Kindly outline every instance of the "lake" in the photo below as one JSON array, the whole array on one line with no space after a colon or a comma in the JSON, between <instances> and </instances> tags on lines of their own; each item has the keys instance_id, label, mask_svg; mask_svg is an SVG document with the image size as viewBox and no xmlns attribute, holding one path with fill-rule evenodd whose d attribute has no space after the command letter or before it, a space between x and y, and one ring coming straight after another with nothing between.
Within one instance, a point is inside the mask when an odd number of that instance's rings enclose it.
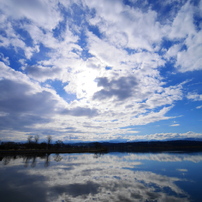
<instances>
[{"instance_id":1,"label":"lake","mask_svg":"<svg viewBox=\"0 0 202 202\"><path fill-rule=\"evenodd\" d=\"M53 154L39 157L33 156L0 156L0 202L24 202L44 202L48 201L61 202L76 202L101 201L105 202L114 201L128 202L136 201L149 202L160 201L164 202L187 201L202 201L202 153L118 153L96 154L83 153L81 154Z\"/></svg>"}]
</instances>

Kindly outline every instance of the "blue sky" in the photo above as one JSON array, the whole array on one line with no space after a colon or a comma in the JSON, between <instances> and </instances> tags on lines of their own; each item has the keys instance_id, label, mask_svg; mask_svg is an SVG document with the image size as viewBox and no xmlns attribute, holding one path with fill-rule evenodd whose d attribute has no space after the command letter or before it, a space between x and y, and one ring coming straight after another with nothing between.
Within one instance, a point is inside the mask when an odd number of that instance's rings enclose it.
<instances>
[{"instance_id":1,"label":"blue sky","mask_svg":"<svg viewBox=\"0 0 202 202\"><path fill-rule=\"evenodd\" d=\"M0 139L13 141L20 140L26 140L29 135L39 135L42 141L50 134L54 140L73 141L113 141L158 140L192 138L202 138L202 39L202 1L183 1L168 0L162 1L114 0L84 1L58 0L53 1L43 0L1 0L0 15Z\"/></svg>"}]
</instances>

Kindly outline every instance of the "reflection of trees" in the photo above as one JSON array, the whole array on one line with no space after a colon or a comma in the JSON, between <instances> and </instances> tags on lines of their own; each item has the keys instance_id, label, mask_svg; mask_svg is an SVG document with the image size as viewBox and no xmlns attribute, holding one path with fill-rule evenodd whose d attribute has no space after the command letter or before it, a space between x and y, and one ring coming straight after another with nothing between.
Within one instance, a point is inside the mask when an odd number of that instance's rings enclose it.
<instances>
[{"instance_id":1,"label":"reflection of trees","mask_svg":"<svg viewBox=\"0 0 202 202\"><path fill-rule=\"evenodd\" d=\"M103 155L105 154L101 153L94 153L93 159L94 158L98 158L102 156Z\"/></svg>"},{"instance_id":2,"label":"reflection of trees","mask_svg":"<svg viewBox=\"0 0 202 202\"><path fill-rule=\"evenodd\" d=\"M3 163L4 165L8 165L12 158L11 156L7 156L3 158Z\"/></svg>"},{"instance_id":3,"label":"reflection of trees","mask_svg":"<svg viewBox=\"0 0 202 202\"><path fill-rule=\"evenodd\" d=\"M36 156L32 156L28 155L30 156L26 156L22 157L24 158L24 164L25 162L24 167L29 167L29 164L31 160L31 165L30 163L31 167L35 167L36 165Z\"/></svg>"},{"instance_id":4,"label":"reflection of trees","mask_svg":"<svg viewBox=\"0 0 202 202\"><path fill-rule=\"evenodd\" d=\"M37 164L37 158L44 159L45 161L44 160L44 165L45 167L49 166L50 162L50 154L46 154L38 156L36 155L12 155L14 156L10 155L2 156L0 158L3 163L3 165L7 165L12 161L10 160L23 159L24 165L24 167L30 167L28 166L35 167ZM62 158L58 153L56 160L57 162L61 160Z\"/></svg>"},{"instance_id":5,"label":"reflection of trees","mask_svg":"<svg viewBox=\"0 0 202 202\"><path fill-rule=\"evenodd\" d=\"M24 167L30 167L28 166L35 167L37 164L37 158L43 159L44 161L44 166L47 167L50 165L50 153L46 153L42 155L35 155L37 154L33 155L29 154L30 155L10 155L0 156L0 161L2 161L3 165L7 165L9 164L11 160L19 159L22 158L24 163ZM56 162L60 162L63 158L60 154L56 154L54 158L54 159ZM73 159L70 156L71 160Z\"/></svg>"},{"instance_id":6,"label":"reflection of trees","mask_svg":"<svg viewBox=\"0 0 202 202\"><path fill-rule=\"evenodd\" d=\"M45 161L44 166L47 167L50 165L50 157L49 159L50 154L46 154L45 159Z\"/></svg>"},{"instance_id":7,"label":"reflection of trees","mask_svg":"<svg viewBox=\"0 0 202 202\"><path fill-rule=\"evenodd\" d=\"M61 156L58 154L57 153L54 159L57 163L58 162L62 160L62 156Z\"/></svg>"},{"instance_id":8,"label":"reflection of trees","mask_svg":"<svg viewBox=\"0 0 202 202\"><path fill-rule=\"evenodd\" d=\"M31 167L35 167L36 165L36 156L34 156L32 160Z\"/></svg>"},{"instance_id":9,"label":"reflection of trees","mask_svg":"<svg viewBox=\"0 0 202 202\"><path fill-rule=\"evenodd\" d=\"M23 156L25 164L23 165L26 167L28 167L30 165L31 167L35 167L36 165L37 160L37 156L35 155L26 155L28 156ZM49 161L50 163L49 155L51 154L46 154L42 156L40 156L41 159L45 159L44 166L47 167L49 166Z\"/></svg>"}]
</instances>

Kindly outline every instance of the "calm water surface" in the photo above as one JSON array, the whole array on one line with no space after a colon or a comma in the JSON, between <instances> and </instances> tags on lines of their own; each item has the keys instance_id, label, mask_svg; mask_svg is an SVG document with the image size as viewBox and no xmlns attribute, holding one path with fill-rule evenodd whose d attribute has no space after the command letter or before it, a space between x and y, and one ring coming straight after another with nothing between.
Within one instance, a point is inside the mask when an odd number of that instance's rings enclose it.
<instances>
[{"instance_id":1,"label":"calm water surface","mask_svg":"<svg viewBox=\"0 0 202 202\"><path fill-rule=\"evenodd\" d=\"M168 201L172 202L179 201L193 201L202 202L202 153L144 153L110 153L105 155L85 154L59 154L61 155L52 154L48 156L36 157L27 156L7 157L0 157L0 201L5 202L24 202L35 202L58 201L63 202L68 201L72 202L87 201L119 201L123 202L136 201L161 201L163 202Z\"/></svg>"}]
</instances>

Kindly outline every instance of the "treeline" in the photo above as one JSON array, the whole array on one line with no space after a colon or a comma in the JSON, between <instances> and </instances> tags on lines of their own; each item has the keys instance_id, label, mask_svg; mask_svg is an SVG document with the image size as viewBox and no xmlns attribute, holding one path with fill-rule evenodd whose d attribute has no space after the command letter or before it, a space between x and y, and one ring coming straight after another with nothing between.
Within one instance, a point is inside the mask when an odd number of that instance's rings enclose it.
<instances>
[{"instance_id":1,"label":"treeline","mask_svg":"<svg viewBox=\"0 0 202 202\"><path fill-rule=\"evenodd\" d=\"M0 142L0 151L1 153L10 152L15 153L13 152L22 153L24 152L29 153L68 153L87 152L106 152L107 148L103 145L102 144L97 142L89 143L85 143L69 144L65 143L61 140L57 140L54 144L51 136L47 136L47 140L48 141L39 143L39 136L28 136L27 140L28 141L24 143L20 142Z\"/></svg>"},{"instance_id":2,"label":"treeline","mask_svg":"<svg viewBox=\"0 0 202 202\"><path fill-rule=\"evenodd\" d=\"M54 143L52 143L52 138L51 136L47 136L47 142L44 141L44 142L39 143L39 136L37 135L35 136L28 136L27 140L28 141L24 143L18 142L1 142L0 146L0 150L32 150L34 149L45 150L53 148L57 148L70 147L70 145L64 144L63 141L59 140L58 140Z\"/></svg>"},{"instance_id":3,"label":"treeline","mask_svg":"<svg viewBox=\"0 0 202 202\"><path fill-rule=\"evenodd\" d=\"M93 153L100 152L146 152L181 151L202 151L202 141L179 140L173 141L159 141L137 142L117 143L101 142L81 143L67 144L60 140L55 141L53 144L51 136L47 136L47 141L39 143L39 136L32 137L28 136L27 142L23 143L9 142L0 142L0 152L9 151L17 152L19 153L25 151L28 153L31 152L57 153L68 153L91 152L95 152Z\"/></svg>"},{"instance_id":4,"label":"treeline","mask_svg":"<svg viewBox=\"0 0 202 202\"><path fill-rule=\"evenodd\" d=\"M194 151L202 151L202 141L198 141L182 140L177 140L173 141L154 141L142 142L138 142L118 143L104 143L104 146L106 146L110 152L150 152L177 151L185 151L189 152Z\"/></svg>"},{"instance_id":5,"label":"treeline","mask_svg":"<svg viewBox=\"0 0 202 202\"><path fill-rule=\"evenodd\" d=\"M54 144L49 144L45 142L40 143L30 142L32 143L27 143L11 142L2 142L0 145L0 150L31 150L36 149L43 150L56 148L55 149L63 148L67 148L72 147L71 145L67 144L65 144L61 141L56 141L56 143Z\"/></svg>"}]
</instances>

